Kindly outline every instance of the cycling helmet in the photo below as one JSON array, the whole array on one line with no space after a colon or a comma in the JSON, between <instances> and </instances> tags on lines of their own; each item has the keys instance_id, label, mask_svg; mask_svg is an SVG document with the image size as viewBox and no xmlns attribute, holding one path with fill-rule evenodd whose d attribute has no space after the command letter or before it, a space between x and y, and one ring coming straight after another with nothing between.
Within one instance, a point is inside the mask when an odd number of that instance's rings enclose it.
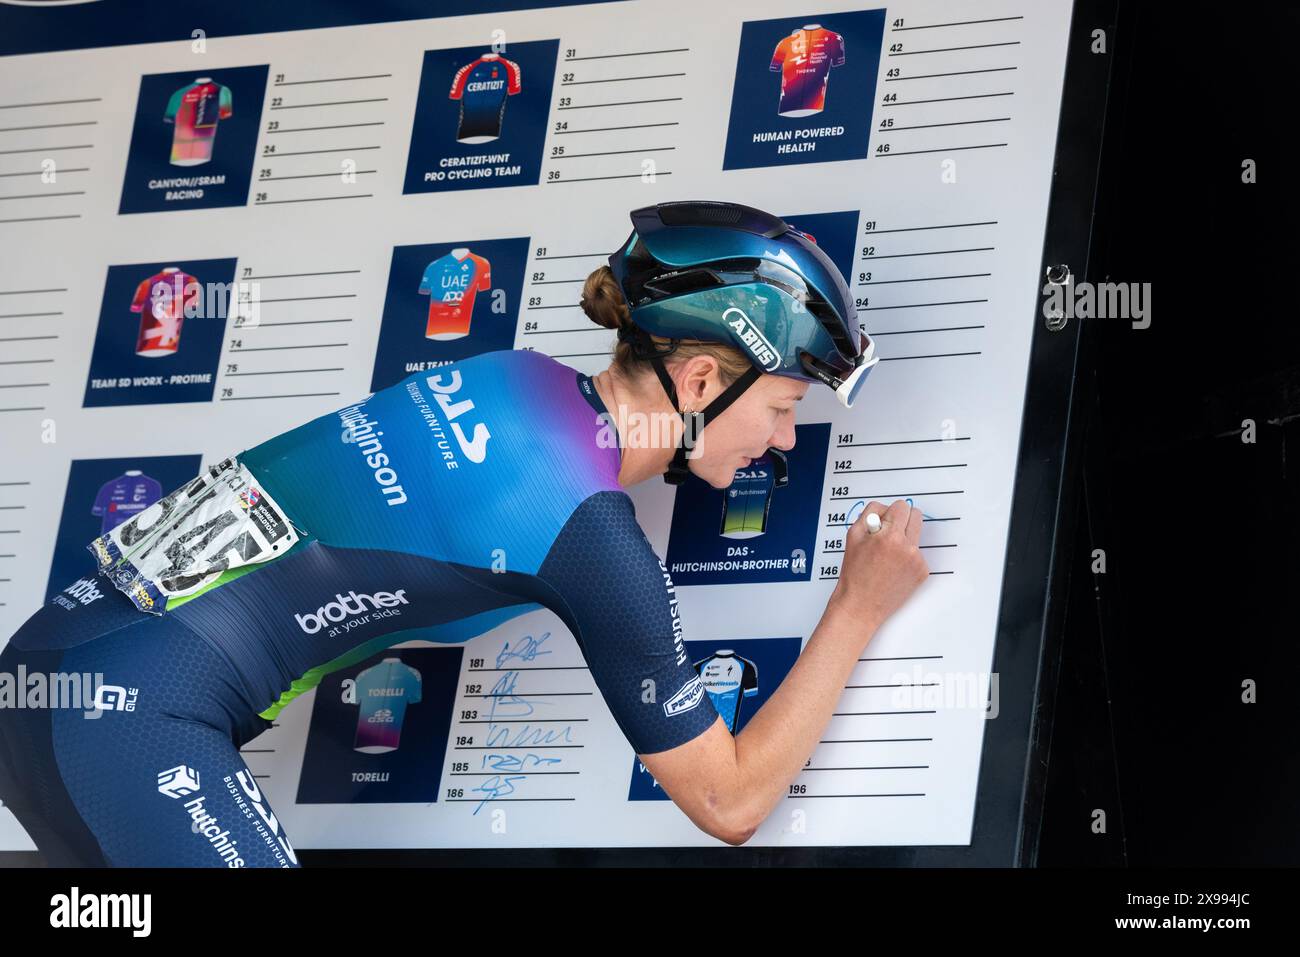
<instances>
[{"instance_id":1,"label":"cycling helmet","mask_svg":"<svg viewBox=\"0 0 1300 957\"><path fill-rule=\"evenodd\" d=\"M664 480L677 485L687 476L686 452L703 428L766 372L828 385L848 409L877 359L872 341L859 329L855 306L839 270L811 237L767 212L738 204L710 201L676 201L632 210L633 231L627 242L609 257L609 265L629 305L632 327L618 334L651 362L675 409L678 405L675 387L662 362L682 339L720 342L737 348L751 360L751 368L701 412L683 413L684 437ZM667 349L656 349L650 334L674 340Z\"/></svg>"}]
</instances>

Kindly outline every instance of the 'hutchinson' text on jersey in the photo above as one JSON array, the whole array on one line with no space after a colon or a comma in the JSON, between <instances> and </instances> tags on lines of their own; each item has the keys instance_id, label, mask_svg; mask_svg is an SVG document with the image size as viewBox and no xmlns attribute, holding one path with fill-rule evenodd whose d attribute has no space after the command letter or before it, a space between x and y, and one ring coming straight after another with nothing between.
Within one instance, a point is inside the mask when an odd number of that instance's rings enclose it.
<instances>
[{"instance_id":1,"label":"'hutchinson' text on jersey","mask_svg":"<svg viewBox=\"0 0 1300 957\"><path fill-rule=\"evenodd\" d=\"M356 446L361 453L366 465L373 470L373 479L380 486L389 507L407 503L407 496L398 481L398 475L390 465L390 459L379 439L385 434L377 429L378 423L368 418L367 414L361 407L363 403L340 410L338 414L345 428L343 440Z\"/></svg>"}]
</instances>

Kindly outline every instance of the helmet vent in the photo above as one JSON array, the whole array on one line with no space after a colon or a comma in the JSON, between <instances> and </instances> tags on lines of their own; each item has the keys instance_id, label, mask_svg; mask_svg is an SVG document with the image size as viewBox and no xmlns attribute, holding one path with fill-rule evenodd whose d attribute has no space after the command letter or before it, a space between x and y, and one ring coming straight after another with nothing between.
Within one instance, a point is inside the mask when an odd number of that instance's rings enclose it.
<instances>
[{"instance_id":1,"label":"helmet vent","mask_svg":"<svg viewBox=\"0 0 1300 957\"><path fill-rule=\"evenodd\" d=\"M660 215L665 226L694 225L707 225L734 226L739 223L743 211L735 205L685 202L674 204L661 204Z\"/></svg>"},{"instance_id":2,"label":"helmet vent","mask_svg":"<svg viewBox=\"0 0 1300 957\"><path fill-rule=\"evenodd\" d=\"M658 297L677 296L723 285L724 281L713 270L698 268L667 274L646 282L643 288Z\"/></svg>"},{"instance_id":3,"label":"helmet vent","mask_svg":"<svg viewBox=\"0 0 1300 957\"><path fill-rule=\"evenodd\" d=\"M842 323L831 305L819 299L808 301L805 306L821 323L838 351L847 358L856 356L858 351L846 335Z\"/></svg>"}]
</instances>

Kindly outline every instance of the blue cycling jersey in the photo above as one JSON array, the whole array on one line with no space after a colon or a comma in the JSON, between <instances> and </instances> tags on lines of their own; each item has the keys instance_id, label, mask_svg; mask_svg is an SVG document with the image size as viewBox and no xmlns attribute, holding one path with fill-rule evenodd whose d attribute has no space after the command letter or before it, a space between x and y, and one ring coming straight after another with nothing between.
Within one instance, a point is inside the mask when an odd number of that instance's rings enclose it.
<instances>
[{"instance_id":1,"label":"blue cycling jersey","mask_svg":"<svg viewBox=\"0 0 1300 957\"><path fill-rule=\"evenodd\" d=\"M354 749L366 753L385 753L399 748L402 722L408 705L422 701L422 678L419 672L397 658L387 658L378 664L364 670L356 677L355 688L359 710Z\"/></svg>"},{"instance_id":2,"label":"blue cycling jersey","mask_svg":"<svg viewBox=\"0 0 1300 957\"><path fill-rule=\"evenodd\" d=\"M459 643L540 606L551 610L569 627L618 726L639 755L667 750L692 739L714 724L718 714L687 654L672 581L636 521L632 501L617 483L621 455L611 421L589 378L539 352L509 350L483 354L413 375L357 403L314 420L237 455L301 535L288 552L263 564L236 567L193 594L169 600L162 615L144 615L103 576L89 575L38 611L0 653L0 672L18 668L97 673L129 690L133 710L87 722L80 711L0 709L0 794L50 860L64 863L282 865L295 863L288 841L236 750L268 725L280 709L331 671L359 663L391 645L414 638ZM182 831L157 823L175 800L189 813ZM210 830L212 844L192 839Z\"/></svg>"}]
</instances>

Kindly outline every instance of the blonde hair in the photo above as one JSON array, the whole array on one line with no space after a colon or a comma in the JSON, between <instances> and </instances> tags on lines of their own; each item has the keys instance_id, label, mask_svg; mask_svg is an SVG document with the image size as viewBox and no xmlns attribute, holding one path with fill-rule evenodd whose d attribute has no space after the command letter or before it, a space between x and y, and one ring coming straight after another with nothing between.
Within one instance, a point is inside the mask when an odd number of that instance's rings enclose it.
<instances>
[{"instance_id":1,"label":"blonde hair","mask_svg":"<svg viewBox=\"0 0 1300 957\"><path fill-rule=\"evenodd\" d=\"M622 331L634 328L630 318L630 310L619 284L608 265L603 265L589 275L584 284L580 305L591 321L603 327ZM679 341L676 349L664 361L669 364L702 355L712 356L718 363L723 387L728 386L752 367L749 359L740 351L722 343L691 340ZM637 353L631 342L620 337L615 348L612 367L629 379L653 372L650 361ZM671 339L651 334L650 338L658 349L671 345Z\"/></svg>"}]
</instances>

